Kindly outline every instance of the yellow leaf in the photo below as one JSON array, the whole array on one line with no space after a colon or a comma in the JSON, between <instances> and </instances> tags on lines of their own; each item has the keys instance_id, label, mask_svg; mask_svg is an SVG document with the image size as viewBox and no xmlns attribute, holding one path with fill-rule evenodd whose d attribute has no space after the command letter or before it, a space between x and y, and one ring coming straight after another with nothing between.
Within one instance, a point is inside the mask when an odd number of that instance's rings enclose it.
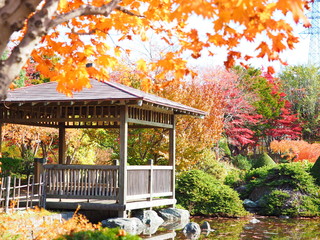
<instances>
[{"instance_id":1,"label":"yellow leaf","mask_svg":"<svg viewBox=\"0 0 320 240\"><path fill-rule=\"evenodd\" d=\"M142 59L141 59L136 62L137 66L137 69L141 71L146 72L147 71L146 62Z\"/></svg>"},{"instance_id":2,"label":"yellow leaf","mask_svg":"<svg viewBox=\"0 0 320 240\"><path fill-rule=\"evenodd\" d=\"M66 0L60 0L59 4L59 8L62 9L66 8L68 5L68 1Z\"/></svg>"},{"instance_id":3,"label":"yellow leaf","mask_svg":"<svg viewBox=\"0 0 320 240\"><path fill-rule=\"evenodd\" d=\"M89 56L93 55L94 51L94 50L93 46L89 45L86 45L84 50L84 54L85 56Z\"/></svg>"},{"instance_id":4,"label":"yellow leaf","mask_svg":"<svg viewBox=\"0 0 320 240\"><path fill-rule=\"evenodd\" d=\"M115 55L119 57L121 54L121 50L119 46L118 46L114 48L114 51Z\"/></svg>"}]
</instances>

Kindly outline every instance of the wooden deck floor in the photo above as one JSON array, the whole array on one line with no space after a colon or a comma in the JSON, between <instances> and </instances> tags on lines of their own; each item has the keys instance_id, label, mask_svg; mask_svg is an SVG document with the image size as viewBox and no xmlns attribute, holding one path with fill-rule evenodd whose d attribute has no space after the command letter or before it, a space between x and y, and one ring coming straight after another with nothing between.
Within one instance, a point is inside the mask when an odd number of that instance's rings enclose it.
<instances>
[{"instance_id":1,"label":"wooden deck floor","mask_svg":"<svg viewBox=\"0 0 320 240\"><path fill-rule=\"evenodd\" d=\"M61 209L76 210L80 204L80 209L85 210L108 210L121 211L139 209L168 205L172 205L176 203L176 199L153 199L151 202L146 199L142 199L133 201L129 201L126 205L122 205L113 200L104 200L90 199L89 202L85 199L69 199L48 198L46 201L46 209Z\"/></svg>"}]
</instances>

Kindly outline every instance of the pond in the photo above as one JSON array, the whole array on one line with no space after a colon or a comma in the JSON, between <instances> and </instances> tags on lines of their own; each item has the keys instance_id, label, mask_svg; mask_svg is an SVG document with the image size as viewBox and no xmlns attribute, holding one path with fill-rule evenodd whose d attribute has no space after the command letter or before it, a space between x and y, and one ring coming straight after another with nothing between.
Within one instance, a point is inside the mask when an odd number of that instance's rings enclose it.
<instances>
[{"instance_id":1,"label":"pond","mask_svg":"<svg viewBox=\"0 0 320 240\"><path fill-rule=\"evenodd\" d=\"M288 240L286 239L313 240L320 239L320 219L284 219L273 217L255 217L260 221L257 223L251 223L249 219L235 219L213 218L206 218L194 217L190 220L200 224L205 221L208 221L213 231L208 234L202 233L199 239L221 239L225 240L248 239L275 239ZM174 234L171 230L171 236L175 235L175 237L171 237L165 229L159 229L158 234L157 232L158 237L152 235L151 239L187 239L182 232L182 230L176 230Z\"/></svg>"}]
</instances>

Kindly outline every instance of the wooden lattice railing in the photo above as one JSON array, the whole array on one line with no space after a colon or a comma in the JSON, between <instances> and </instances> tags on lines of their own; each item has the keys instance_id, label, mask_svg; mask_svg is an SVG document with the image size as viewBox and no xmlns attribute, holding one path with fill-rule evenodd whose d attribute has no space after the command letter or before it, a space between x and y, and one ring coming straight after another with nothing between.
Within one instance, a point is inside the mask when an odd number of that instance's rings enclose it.
<instances>
[{"instance_id":1,"label":"wooden lattice railing","mask_svg":"<svg viewBox=\"0 0 320 240\"><path fill-rule=\"evenodd\" d=\"M40 175L40 181L36 183L34 176L30 176L26 179L23 179L15 177L8 176L0 179L0 208L6 212L10 209L16 209L20 210L23 209L27 209L36 206L44 207L43 190L44 183L42 175Z\"/></svg>"},{"instance_id":2,"label":"wooden lattice railing","mask_svg":"<svg viewBox=\"0 0 320 240\"><path fill-rule=\"evenodd\" d=\"M63 198L96 199L117 200L118 196L118 172L119 166L106 166L84 165L65 165L55 164L53 165L44 165L46 180L46 198Z\"/></svg>"},{"instance_id":3,"label":"wooden lattice railing","mask_svg":"<svg viewBox=\"0 0 320 240\"><path fill-rule=\"evenodd\" d=\"M127 166L128 175L127 184L128 184L127 189L127 199L130 200L145 198L151 199L157 197L164 197L173 196L172 183L173 179L172 175L173 167L171 166L159 166L149 165L147 166Z\"/></svg>"},{"instance_id":4,"label":"wooden lattice railing","mask_svg":"<svg viewBox=\"0 0 320 240\"><path fill-rule=\"evenodd\" d=\"M119 166L107 166L85 165L62 165L56 164L54 165L44 165L46 180L46 198L96 199L109 200L119 200ZM171 166L156 166L152 165L140 166L127 166L127 188L126 199L130 200L147 199L152 200L153 198L173 196L173 173L172 175L173 167Z\"/></svg>"}]
</instances>

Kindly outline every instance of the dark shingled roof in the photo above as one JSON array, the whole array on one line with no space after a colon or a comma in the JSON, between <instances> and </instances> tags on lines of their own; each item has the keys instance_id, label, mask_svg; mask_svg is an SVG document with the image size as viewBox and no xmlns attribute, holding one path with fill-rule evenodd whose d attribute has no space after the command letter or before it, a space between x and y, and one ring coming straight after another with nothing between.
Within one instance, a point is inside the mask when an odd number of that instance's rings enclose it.
<instances>
[{"instance_id":1,"label":"dark shingled roof","mask_svg":"<svg viewBox=\"0 0 320 240\"><path fill-rule=\"evenodd\" d=\"M139 100L161 106L171 108L177 113L203 116L207 114L206 112L163 98L150 94L144 92L115 82L102 82L95 80L91 80L92 88L85 88L79 92L75 92L72 97L69 97L64 94L57 92L56 88L57 86L57 82L52 82L20 88L8 92L6 100L2 101L4 103L17 103L40 102L67 102L71 101L75 102L88 101L100 101Z\"/></svg>"}]
</instances>

